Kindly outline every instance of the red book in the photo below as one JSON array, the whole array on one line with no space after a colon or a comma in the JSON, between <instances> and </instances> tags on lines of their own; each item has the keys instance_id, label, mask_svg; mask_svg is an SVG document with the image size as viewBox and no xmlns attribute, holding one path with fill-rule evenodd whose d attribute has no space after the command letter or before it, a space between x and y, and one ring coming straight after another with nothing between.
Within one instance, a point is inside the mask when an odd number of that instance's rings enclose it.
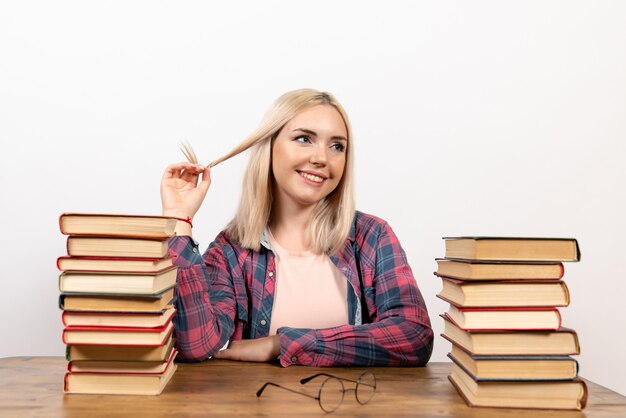
<instances>
[{"instance_id":1,"label":"red book","mask_svg":"<svg viewBox=\"0 0 626 418\"><path fill-rule=\"evenodd\" d=\"M510 331L491 330L471 331L464 330L455 325L445 313L444 316L444 330L443 337L473 355L573 355L581 353L577 334L574 330L563 327L553 331L526 330Z\"/></svg>"},{"instance_id":2,"label":"red book","mask_svg":"<svg viewBox=\"0 0 626 418\"><path fill-rule=\"evenodd\" d=\"M164 344L172 333L173 329L172 316L165 326L151 328L139 327L132 328L126 327L108 327L86 326L67 326L63 331L62 337L65 344L81 345L82 344L105 345L151 346L159 346Z\"/></svg>"},{"instance_id":3,"label":"red book","mask_svg":"<svg viewBox=\"0 0 626 418\"><path fill-rule=\"evenodd\" d=\"M91 312L87 311L64 311L62 314L62 321L65 327L92 327L115 328L164 328L171 320L176 311L173 306L169 306L161 312L150 313L134 312L101 312L95 311Z\"/></svg>"}]
</instances>

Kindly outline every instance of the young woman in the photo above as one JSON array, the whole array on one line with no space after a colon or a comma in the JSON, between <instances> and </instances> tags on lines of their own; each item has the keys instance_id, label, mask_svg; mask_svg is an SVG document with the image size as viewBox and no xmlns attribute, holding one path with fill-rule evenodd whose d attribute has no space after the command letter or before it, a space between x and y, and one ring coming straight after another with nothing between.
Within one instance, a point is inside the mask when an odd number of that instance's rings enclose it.
<instances>
[{"instance_id":1,"label":"young woman","mask_svg":"<svg viewBox=\"0 0 626 418\"><path fill-rule=\"evenodd\" d=\"M179 218L175 236L170 241L170 254L179 268L176 291L175 336L180 358L198 362L211 357L247 361L270 361L278 359L283 366L295 364L319 366L425 365L432 354L433 334L425 304L399 242L389 225L379 218L355 211L353 195L353 141L346 112L331 94L308 89L289 92L278 98L269 110L258 130L227 155L207 166L189 163L173 164L166 169L161 184L163 215ZM210 167L249 148L252 152L245 174L240 204L233 219L202 255L192 237L192 221L210 186ZM228 342L228 348L219 351Z\"/></svg>"}]
</instances>

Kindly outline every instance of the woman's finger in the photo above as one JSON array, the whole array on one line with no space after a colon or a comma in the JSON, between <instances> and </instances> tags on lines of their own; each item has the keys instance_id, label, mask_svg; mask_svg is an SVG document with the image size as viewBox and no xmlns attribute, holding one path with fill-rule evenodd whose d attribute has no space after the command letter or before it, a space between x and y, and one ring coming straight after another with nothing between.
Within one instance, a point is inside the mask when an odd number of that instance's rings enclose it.
<instances>
[{"instance_id":1,"label":"woman's finger","mask_svg":"<svg viewBox=\"0 0 626 418\"><path fill-rule=\"evenodd\" d=\"M163 175L163 179L175 178L179 178L187 172L192 173L199 173L204 171L204 166L198 164L196 165L186 162L179 162L181 163L170 164L166 169Z\"/></svg>"}]
</instances>

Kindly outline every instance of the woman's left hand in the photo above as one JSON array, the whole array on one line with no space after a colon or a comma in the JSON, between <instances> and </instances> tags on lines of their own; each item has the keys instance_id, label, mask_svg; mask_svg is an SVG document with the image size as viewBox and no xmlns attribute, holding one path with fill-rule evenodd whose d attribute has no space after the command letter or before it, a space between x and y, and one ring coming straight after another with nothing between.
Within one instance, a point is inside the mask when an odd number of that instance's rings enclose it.
<instances>
[{"instance_id":1,"label":"woman's left hand","mask_svg":"<svg viewBox=\"0 0 626 418\"><path fill-rule=\"evenodd\" d=\"M215 354L212 358L241 361L264 362L274 361L280 353L280 342L278 334L272 336L253 339L232 341L227 348Z\"/></svg>"}]
</instances>

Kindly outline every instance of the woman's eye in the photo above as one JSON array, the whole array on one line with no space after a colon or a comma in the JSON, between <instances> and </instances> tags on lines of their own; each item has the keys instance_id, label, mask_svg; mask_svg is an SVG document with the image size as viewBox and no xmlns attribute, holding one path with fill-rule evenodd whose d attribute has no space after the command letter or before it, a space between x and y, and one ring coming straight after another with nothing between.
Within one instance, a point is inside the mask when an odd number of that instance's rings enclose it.
<instances>
[{"instance_id":1,"label":"woman's eye","mask_svg":"<svg viewBox=\"0 0 626 418\"><path fill-rule=\"evenodd\" d=\"M302 143L306 143L310 142L310 138L306 135L302 135L295 138L294 137L294 141Z\"/></svg>"},{"instance_id":2,"label":"woman's eye","mask_svg":"<svg viewBox=\"0 0 626 418\"><path fill-rule=\"evenodd\" d=\"M345 146L343 144L339 143L334 143L332 146L332 148L336 151L343 152L345 150Z\"/></svg>"}]
</instances>

